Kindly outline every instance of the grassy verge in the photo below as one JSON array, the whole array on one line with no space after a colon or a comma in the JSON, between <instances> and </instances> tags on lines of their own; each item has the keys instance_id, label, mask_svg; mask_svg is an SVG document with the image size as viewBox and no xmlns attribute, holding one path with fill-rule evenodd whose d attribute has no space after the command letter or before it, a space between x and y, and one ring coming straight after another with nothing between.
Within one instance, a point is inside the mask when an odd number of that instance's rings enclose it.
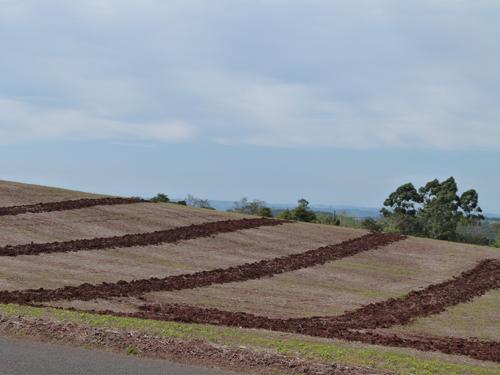
<instances>
[{"instance_id":1,"label":"grassy verge","mask_svg":"<svg viewBox=\"0 0 500 375\"><path fill-rule=\"evenodd\" d=\"M143 331L160 336L182 339L199 339L235 347L243 346L257 350L271 350L288 355L297 355L306 359L339 363L344 365L369 366L385 371L401 374L500 374L500 365L492 364L433 353L425 353L409 350L393 348L386 348L370 345L364 345L333 340L325 340L285 334L256 330L220 327L208 325L186 324L171 322L163 322L132 318L124 318L77 312L48 308L36 308L9 304L5 305L0 304L0 314L6 316L21 316L27 318L48 318L56 320L89 325L104 328Z\"/></svg>"}]
</instances>

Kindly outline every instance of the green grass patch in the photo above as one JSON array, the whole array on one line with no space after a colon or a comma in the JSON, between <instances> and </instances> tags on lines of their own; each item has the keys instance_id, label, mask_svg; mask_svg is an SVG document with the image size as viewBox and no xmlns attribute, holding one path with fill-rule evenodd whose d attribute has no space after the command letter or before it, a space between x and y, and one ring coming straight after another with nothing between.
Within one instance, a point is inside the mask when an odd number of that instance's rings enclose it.
<instances>
[{"instance_id":1,"label":"green grass patch","mask_svg":"<svg viewBox=\"0 0 500 375\"><path fill-rule=\"evenodd\" d=\"M199 339L236 347L243 346L258 350L273 350L284 355L297 355L306 359L333 362L345 365L368 366L383 370L405 375L416 374L428 375L435 374L500 374L500 365L490 364L481 364L476 360L469 364L449 356L432 353L411 352L405 349L389 348L351 343L334 340L325 340L256 330L232 328L204 325L157 321L133 318L125 318L49 308L36 308L9 304L5 305L0 304L0 314L7 316L22 316L28 318L47 318L104 328L143 331L160 336L183 339ZM135 354L132 347L130 354Z\"/></svg>"}]
</instances>

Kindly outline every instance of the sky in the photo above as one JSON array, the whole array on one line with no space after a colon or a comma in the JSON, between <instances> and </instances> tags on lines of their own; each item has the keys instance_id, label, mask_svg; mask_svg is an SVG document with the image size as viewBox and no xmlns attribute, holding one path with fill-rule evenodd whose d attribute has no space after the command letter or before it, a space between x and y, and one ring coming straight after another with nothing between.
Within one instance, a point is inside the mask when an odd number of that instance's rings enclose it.
<instances>
[{"instance_id":1,"label":"sky","mask_svg":"<svg viewBox=\"0 0 500 375\"><path fill-rule=\"evenodd\" d=\"M455 176L461 189L477 188L484 211L500 213L500 4L495 0L342 0L166 0L78 0L72 1L0 0L0 178L114 194L150 196L160 191L179 198L191 193L204 198L234 200L245 196L275 203L289 203L303 197L314 203L378 207L396 186L410 181L420 186L430 179Z\"/></svg>"}]
</instances>

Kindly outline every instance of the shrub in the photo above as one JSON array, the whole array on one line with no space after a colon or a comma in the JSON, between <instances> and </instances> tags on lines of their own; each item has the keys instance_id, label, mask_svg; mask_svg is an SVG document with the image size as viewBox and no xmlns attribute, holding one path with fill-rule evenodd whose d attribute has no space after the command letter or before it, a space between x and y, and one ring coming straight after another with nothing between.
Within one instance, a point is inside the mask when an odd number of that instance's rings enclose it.
<instances>
[{"instance_id":1,"label":"shrub","mask_svg":"<svg viewBox=\"0 0 500 375\"><path fill-rule=\"evenodd\" d=\"M258 200L250 201L245 197L240 200L241 201L234 202L234 208L228 211L237 212L245 214L256 215L266 217L273 217L271 209L267 206L265 202Z\"/></svg>"},{"instance_id":2,"label":"shrub","mask_svg":"<svg viewBox=\"0 0 500 375\"><path fill-rule=\"evenodd\" d=\"M154 197L150 199L151 202L156 203L169 203L170 201L169 197L166 194L160 193Z\"/></svg>"},{"instance_id":3,"label":"shrub","mask_svg":"<svg viewBox=\"0 0 500 375\"><path fill-rule=\"evenodd\" d=\"M383 225L378 220L371 218L367 218L362 221L362 228L366 229L372 232L381 232L383 229Z\"/></svg>"}]
</instances>

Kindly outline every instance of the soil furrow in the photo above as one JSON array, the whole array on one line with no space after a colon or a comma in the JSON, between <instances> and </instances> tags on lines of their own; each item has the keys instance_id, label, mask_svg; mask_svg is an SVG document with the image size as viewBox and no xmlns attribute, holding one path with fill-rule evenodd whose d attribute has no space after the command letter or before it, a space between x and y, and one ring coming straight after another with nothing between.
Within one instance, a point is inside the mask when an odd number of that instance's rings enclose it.
<instances>
[{"instance_id":1,"label":"soil furrow","mask_svg":"<svg viewBox=\"0 0 500 375\"><path fill-rule=\"evenodd\" d=\"M200 308L193 306L156 304L140 306L141 311L133 313L123 313L112 311L89 311L93 313L166 321L173 321L187 323L206 324L245 328L260 329L328 338L334 338L371 344L397 347L412 348L424 351L437 351L448 354L463 355L476 359L500 362L500 342L484 341L469 339L449 337L422 336L402 337L395 335L386 335L368 331L359 331L340 326L319 321L313 318L309 319L281 319L264 317L242 312L232 312L215 309Z\"/></svg>"},{"instance_id":2,"label":"soil furrow","mask_svg":"<svg viewBox=\"0 0 500 375\"><path fill-rule=\"evenodd\" d=\"M333 318L314 318L321 321L326 319L331 324L344 325L350 328L364 329L385 328L398 324L404 325L410 323L413 319L441 313L451 306L466 302L483 295L489 290L500 288L500 259L487 259L482 261L475 267L450 280L437 284L431 285L422 290L411 292L403 297L370 304L358 309Z\"/></svg>"},{"instance_id":3,"label":"soil furrow","mask_svg":"<svg viewBox=\"0 0 500 375\"><path fill-rule=\"evenodd\" d=\"M87 284L76 286L68 286L56 289L32 289L16 291L0 291L0 303L20 303L41 302L59 300L90 300L100 298L138 296L150 292L189 289L233 282L242 282L280 274L318 265L357 254L369 250L384 246L403 239L401 235L372 233L335 245L327 246L301 253L252 263L248 263L238 266L167 277L160 279L156 278L128 281L119 281L115 283ZM260 222L266 225L276 225L280 221L269 220ZM247 223L259 223L253 220Z\"/></svg>"},{"instance_id":4,"label":"soil furrow","mask_svg":"<svg viewBox=\"0 0 500 375\"><path fill-rule=\"evenodd\" d=\"M47 212L71 210L99 206L129 204L145 202L145 200L138 198L121 198L118 197L114 198L108 198L86 199L71 200L55 202L41 203L29 205L21 205L5 207L0 207L0 216L11 216L29 213L42 213Z\"/></svg>"},{"instance_id":5,"label":"soil furrow","mask_svg":"<svg viewBox=\"0 0 500 375\"><path fill-rule=\"evenodd\" d=\"M11 246L11 244L0 248L0 256L36 255L46 253L58 253L117 248L125 248L139 246L145 246L156 245L164 243L170 243L197 238L210 236L221 233L225 233L265 226L275 226L284 223L276 219L258 218L254 219L249 219L229 220L190 225L167 230L119 236L88 239L82 239L58 242L46 243L35 243Z\"/></svg>"}]
</instances>

